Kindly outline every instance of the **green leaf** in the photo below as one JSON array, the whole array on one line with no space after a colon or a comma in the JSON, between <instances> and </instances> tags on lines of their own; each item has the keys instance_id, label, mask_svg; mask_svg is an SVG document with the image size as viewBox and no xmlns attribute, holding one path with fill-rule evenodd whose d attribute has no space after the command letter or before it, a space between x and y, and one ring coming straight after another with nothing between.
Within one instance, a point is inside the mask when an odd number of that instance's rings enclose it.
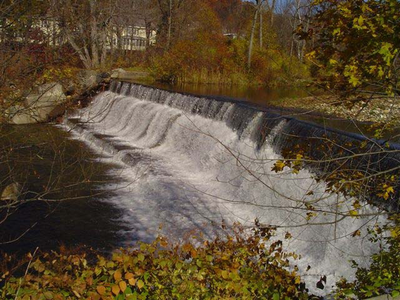
<instances>
[{"instance_id":1,"label":"green leaf","mask_svg":"<svg viewBox=\"0 0 400 300\"><path fill-rule=\"evenodd\" d=\"M129 287L127 287L124 293L125 295L129 295L133 293L131 288Z\"/></svg>"},{"instance_id":2,"label":"green leaf","mask_svg":"<svg viewBox=\"0 0 400 300\"><path fill-rule=\"evenodd\" d=\"M48 291L44 293L45 298L48 299L53 299L53 293L49 291Z\"/></svg>"},{"instance_id":3,"label":"green leaf","mask_svg":"<svg viewBox=\"0 0 400 300\"><path fill-rule=\"evenodd\" d=\"M141 289L143 288L145 284L144 283L142 280L138 280L137 283L138 288Z\"/></svg>"}]
</instances>

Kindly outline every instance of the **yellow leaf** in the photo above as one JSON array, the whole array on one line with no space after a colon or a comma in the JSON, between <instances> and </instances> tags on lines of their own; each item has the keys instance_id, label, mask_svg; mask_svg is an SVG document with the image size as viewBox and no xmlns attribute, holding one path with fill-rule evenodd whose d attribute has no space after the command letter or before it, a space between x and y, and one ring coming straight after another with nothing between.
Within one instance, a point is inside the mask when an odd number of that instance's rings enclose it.
<instances>
[{"instance_id":1,"label":"yellow leaf","mask_svg":"<svg viewBox=\"0 0 400 300\"><path fill-rule=\"evenodd\" d=\"M118 285L113 285L112 288L112 293L115 293L113 294L118 295L120 293L120 289Z\"/></svg>"},{"instance_id":2,"label":"yellow leaf","mask_svg":"<svg viewBox=\"0 0 400 300\"><path fill-rule=\"evenodd\" d=\"M333 33L334 37L335 35L339 35L341 33L341 29L339 28L335 28L337 29L334 29Z\"/></svg>"},{"instance_id":3,"label":"yellow leaf","mask_svg":"<svg viewBox=\"0 0 400 300\"><path fill-rule=\"evenodd\" d=\"M97 289L97 291L100 295L104 295L106 292L106 290L104 286L97 286L96 291Z\"/></svg>"},{"instance_id":4,"label":"yellow leaf","mask_svg":"<svg viewBox=\"0 0 400 300\"><path fill-rule=\"evenodd\" d=\"M356 201L353 203L353 207L356 209L362 208L361 207L361 206L359 202L360 201Z\"/></svg>"},{"instance_id":5,"label":"yellow leaf","mask_svg":"<svg viewBox=\"0 0 400 300\"><path fill-rule=\"evenodd\" d=\"M300 284L301 282L301 278L298 276L296 276L295 280L295 284Z\"/></svg>"},{"instance_id":6,"label":"yellow leaf","mask_svg":"<svg viewBox=\"0 0 400 300\"><path fill-rule=\"evenodd\" d=\"M312 220L310 219L314 217L317 216L317 214L313 212L307 212L306 216L307 214L306 219L307 221Z\"/></svg>"},{"instance_id":7,"label":"yellow leaf","mask_svg":"<svg viewBox=\"0 0 400 300\"><path fill-rule=\"evenodd\" d=\"M380 65L378 73L378 77L381 78L384 76L384 72L381 66Z\"/></svg>"},{"instance_id":8,"label":"yellow leaf","mask_svg":"<svg viewBox=\"0 0 400 300\"><path fill-rule=\"evenodd\" d=\"M126 273L125 275L125 279L128 280L134 278L134 274L132 273Z\"/></svg>"},{"instance_id":9,"label":"yellow leaf","mask_svg":"<svg viewBox=\"0 0 400 300\"><path fill-rule=\"evenodd\" d=\"M364 24L364 20L365 20L362 15L358 18L358 25L361 26Z\"/></svg>"},{"instance_id":10,"label":"yellow leaf","mask_svg":"<svg viewBox=\"0 0 400 300\"><path fill-rule=\"evenodd\" d=\"M283 161L279 160L277 160L272 169L273 171L278 172L282 171L285 166L285 163Z\"/></svg>"},{"instance_id":11,"label":"yellow leaf","mask_svg":"<svg viewBox=\"0 0 400 300\"><path fill-rule=\"evenodd\" d=\"M119 283L119 287L122 293L124 293L127 287L127 285L125 281L120 281Z\"/></svg>"},{"instance_id":12,"label":"yellow leaf","mask_svg":"<svg viewBox=\"0 0 400 300\"><path fill-rule=\"evenodd\" d=\"M316 54L316 51L313 51L309 52L306 56L308 59L310 59L315 58Z\"/></svg>"},{"instance_id":13,"label":"yellow leaf","mask_svg":"<svg viewBox=\"0 0 400 300\"><path fill-rule=\"evenodd\" d=\"M355 210L350 210L349 213L351 216L358 216L358 212Z\"/></svg>"},{"instance_id":14,"label":"yellow leaf","mask_svg":"<svg viewBox=\"0 0 400 300\"><path fill-rule=\"evenodd\" d=\"M337 61L334 59L330 59L329 62L332 66L333 65L337 64Z\"/></svg>"},{"instance_id":15,"label":"yellow leaf","mask_svg":"<svg viewBox=\"0 0 400 300\"><path fill-rule=\"evenodd\" d=\"M221 274L224 279L227 279L229 277L229 273L225 270L221 272Z\"/></svg>"},{"instance_id":16,"label":"yellow leaf","mask_svg":"<svg viewBox=\"0 0 400 300\"><path fill-rule=\"evenodd\" d=\"M360 83L359 77L358 79L356 76L350 76L349 83L350 83L355 87L359 85Z\"/></svg>"},{"instance_id":17,"label":"yellow leaf","mask_svg":"<svg viewBox=\"0 0 400 300\"><path fill-rule=\"evenodd\" d=\"M392 237L395 238L399 237L400 235L400 227L396 227L394 228L393 228L390 230L391 234Z\"/></svg>"}]
</instances>

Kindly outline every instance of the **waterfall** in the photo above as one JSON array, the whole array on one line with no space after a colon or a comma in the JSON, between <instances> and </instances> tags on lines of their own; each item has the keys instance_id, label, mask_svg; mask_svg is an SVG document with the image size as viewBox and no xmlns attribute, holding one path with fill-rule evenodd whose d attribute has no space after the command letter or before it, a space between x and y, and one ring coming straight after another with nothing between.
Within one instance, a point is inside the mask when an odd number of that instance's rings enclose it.
<instances>
[{"instance_id":1,"label":"waterfall","mask_svg":"<svg viewBox=\"0 0 400 300\"><path fill-rule=\"evenodd\" d=\"M354 199L327 193L325 183L314 179L314 175L327 170L331 167L325 163L311 164L296 174L286 167L282 173L275 173L272 169L276 160L281 158L283 149L293 147L302 140L315 143L316 147L310 147L307 151L308 157L319 158L322 150L317 147L327 137L343 143L365 140L360 136L324 128L281 115L276 111L252 105L242 101L177 93L141 85L114 81L109 90L98 95L87 108L74 112L65 118L65 125L77 139L81 139L103 156L102 161L118 164L119 185L109 185L115 194L107 200L125 211L122 221L130 226L131 231L122 233L126 242L153 239L162 223L162 233L178 239L190 230L198 230L210 238L219 232L215 224L239 222L246 226L252 226L256 217L262 223L278 227L276 239L283 239L286 251L293 251L302 256L300 260L294 262L312 292L324 294L330 291L339 276L354 278L354 271L350 266L349 260L356 260L362 267L368 264L367 258L379 248L365 238L367 222L382 222L379 210L365 203L359 211L369 216L357 218L346 217L346 212L352 209ZM355 162L360 169L376 170L398 165L397 145L383 145L379 140L367 142L371 154ZM318 290L315 285L322 275L327 275L327 285L324 291ZM372 154L377 147L385 147L389 150L387 154ZM316 216L307 214L307 205L311 205L319 212ZM291 232L292 239L284 239L286 232ZM352 152L357 153L356 146L350 146ZM362 235L352 236L359 229ZM329 149L335 155L336 149Z\"/></svg>"}]
</instances>

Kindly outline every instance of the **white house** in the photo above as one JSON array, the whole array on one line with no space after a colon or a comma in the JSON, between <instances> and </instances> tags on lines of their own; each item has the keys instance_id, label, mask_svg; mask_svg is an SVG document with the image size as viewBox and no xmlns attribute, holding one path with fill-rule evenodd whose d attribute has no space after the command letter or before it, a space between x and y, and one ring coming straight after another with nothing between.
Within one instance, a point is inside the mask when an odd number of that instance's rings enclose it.
<instances>
[{"instance_id":1,"label":"white house","mask_svg":"<svg viewBox=\"0 0 400 300\"><path fill-rule=\"evenodd\" d=\"M114 25L108 33L108 42L107 49L117 49L127 51L142 51L146 49L147 45L153 45L156 41L156 30L150 30L146 31L146 27L137 25L132 25L128 26L118 25L118 29ZM42 18L33 22L30 31L32 34L28 38L29 42L45 44L52 46L59 46L67 42L65 37L57 20L53 18ZM5 35L0 27L0 42L8 41L21 42L26 41L27 37L17 36L10 37ZM35 38L35 32L37 35Z\"/></svg>"},{"instance_id":2,"label":"white house","mask_svg":"<svg viewBox=\"0 0 400 300\"><path fill-rule=\"evenodd\" d=\"M121 50L126 50L130 51L137 50L145 50L147 46L147 42L150 46L156 42L156 31L152 30L146 31L146 27L142 26L134 25L129 26L119 26L119 34L117 33L118 31L115 27L112 31L111 36L112 46L110 42L110 47L114 47L112 48L118 47L118 35L120 38L120 43Z\"/></svg>"}]
</instances>

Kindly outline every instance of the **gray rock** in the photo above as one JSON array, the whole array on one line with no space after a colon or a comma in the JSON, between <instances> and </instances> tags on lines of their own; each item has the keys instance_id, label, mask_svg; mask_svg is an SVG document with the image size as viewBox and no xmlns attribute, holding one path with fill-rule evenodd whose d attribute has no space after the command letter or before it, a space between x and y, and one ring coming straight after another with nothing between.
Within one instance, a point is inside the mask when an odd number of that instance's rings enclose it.
<instances>
[{"instance_id":1,"label":"gray rock","mask_svg":"<svg viewBox=\"0 0 400 300\"><path fill-rule=\"evenodd\" d=\"M3 191L0 197L0 201L13 201L13 202L17 201L21 194L22 190L22 186L18 183L13 183L9 185L3 190Z\"/></svg>"},{"instance_id":2,"label":"gray rock","mask_svg":"<svg viewBox=\"0 0 400 300\"><path fill-rule=\"evenodd\" d=\"M118 79L124 77L127 72L127 71L121 68L116 69L112 70L111 75L111 79Z\"/></svg>"},{"instance_id":3,"label":"gray rock","mask_svg":"<svg viewBox=\"0 0 400 300\"><path fill-rule=\"evenodd\" d=\"M111 75L111 79L116 79L132 81L137 80L143 79L149 76L149 74L148 72L138 71L128 71L121 69L116 69L112 71Z\"/></svg>"},{"instance_id":4,"label":"gray rock","mask_svg":"<svg viewBox=\"0 0 400 300\"><path fill-rule=\"evenodd\" d=\"M19 105L15 106L8 111L8 116L12 124L22 125L23 124L31 124L44 122L51 118L56 116L62 109L60 109L66 100L66 96L61 85L57 83L48 83L38 87L37 91L28 95L23 106Z\"/></svg>"},{"instance_id":5,"label":"gray rock","mask_svg":"<svg viewBox=\"0 0 400 300\"><path fill-rule=\"evenodd\" d=\"M81 70L78 75L80 81L80 85L84 88L86 89L90 89L94 88L101 83L103 79L102 78L101 73L100 75L97 71L91 70Z\"/></svg>"}]
</instances>

